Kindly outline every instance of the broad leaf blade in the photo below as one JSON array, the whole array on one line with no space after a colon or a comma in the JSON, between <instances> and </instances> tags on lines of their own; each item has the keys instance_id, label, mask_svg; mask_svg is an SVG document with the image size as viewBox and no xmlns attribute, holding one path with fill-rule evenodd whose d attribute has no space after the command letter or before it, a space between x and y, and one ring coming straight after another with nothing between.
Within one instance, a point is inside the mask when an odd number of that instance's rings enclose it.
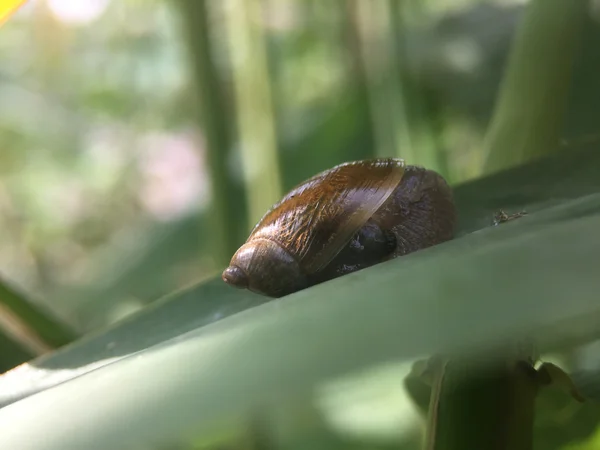
<instances>
[{"instance_id":1,"label":"broad leaf blade","mask_svg":"<svg viewBox=\"0 0 600 450\"><path fill-rule=\"evenodd\" d=\"M566 337L580 336L582 341L594 338L598 332L592 324L599 315L597 267L600 263L600 195L588 197L590 214L571 220L547 218L544 222L530 223L525 219L496 228L489 228L442 245L350 275L234 315L138 354L6 407L0 410L1 444L9 449L25 442L32 448L105 448L175 442L197 435L220 419L230 418L256 405L301 392L335 376L383 362L404 360L435 352L484 350L506 338L529 334L537 338L543 350L549 350Z\"/></svg>"},{"instance_id":2,"label":"broad leaf blade","mask_svg":"<svg viewBox=\"0 0 600 450\"><path fill-rule=\"evenodd\" d=\"M74 345L68 346L15 369L0 377L0 407L37 392L114 362L190 331L266 301L263 297L251 293L241 296L218 279L170 295L143 310L100 333L84 337Z\"/></svg>"}]
</instances>

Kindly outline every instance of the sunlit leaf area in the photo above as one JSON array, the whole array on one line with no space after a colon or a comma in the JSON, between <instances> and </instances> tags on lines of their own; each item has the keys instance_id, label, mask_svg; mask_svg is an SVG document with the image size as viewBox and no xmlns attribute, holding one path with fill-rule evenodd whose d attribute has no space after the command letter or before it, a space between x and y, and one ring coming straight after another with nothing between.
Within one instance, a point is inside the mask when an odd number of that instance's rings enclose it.
<instances>
[{"instance_id":1,"label":"sunlit leaf area","mask_svg":"<svg viewBox=\"0 0 600 450\"><path fill-rule=\"evenodd\" d=\"M579 403L560 389L543 389L535 401L534 445L516 450L600 450L600 296L600 126L600 0L31 0L2 4L0 27L0 415L0 448L19 450L87 449L218 450L421 450L430 391L412 380L415 361L433 354L489 355L510 337L535 337L543 358L565 369L587 401ZM391 156L439 172L453 189L458 216L455 239L274 300L224 284L220 276L262 215L295 185L342 162ZM464 400L465 429L478 430L480 414ZM519 219L498 225L498 213L520 214ZM425 450L477 450L448 444Z\"/></svg>"}]
</instances>

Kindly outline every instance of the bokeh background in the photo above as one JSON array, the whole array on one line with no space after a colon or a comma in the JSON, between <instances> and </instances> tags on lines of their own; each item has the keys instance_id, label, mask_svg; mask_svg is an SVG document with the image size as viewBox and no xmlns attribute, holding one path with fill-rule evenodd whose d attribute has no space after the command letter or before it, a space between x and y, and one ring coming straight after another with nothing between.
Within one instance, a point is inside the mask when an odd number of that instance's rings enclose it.
<instances>
[{"instance_id":1,"label":"bokeh background","mask_svg":"<svg viewBox=\"0 0 600 450\"><path fill-rule=\"evenodd\" d=\"M485 174L482 137L489 120L511 42L526 0L416 0L364 2L357 0L228 0L209 2L190 0L30 0L0 29L0 276L82 334L114 322L168 293L219 273L262 213L288 189L317 172L347 160L395 155L439 171L454 185ZM578 56L564 133L564 146L594 138L600 90L597 75L600 70L600 7L593 1L582 52Z\"/></svg>"}]
</instances>

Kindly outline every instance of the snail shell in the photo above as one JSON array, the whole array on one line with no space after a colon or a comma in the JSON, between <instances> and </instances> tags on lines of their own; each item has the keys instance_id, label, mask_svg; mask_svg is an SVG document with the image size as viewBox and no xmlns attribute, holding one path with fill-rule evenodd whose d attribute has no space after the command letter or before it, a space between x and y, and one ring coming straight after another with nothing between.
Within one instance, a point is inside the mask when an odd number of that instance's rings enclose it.
<instances>
[{"instance_id":1,"label":"snail shell","mask_svg":"<svg viewBox=\"0 0 600 450\"><path fill-rule=\"evenodd\" d=\"M443 178L436 172L415 166L406 166L402 159L384 158L345 163L318 174L297 186L267 212L254 228L245 244L238 249L222 276L223 280L234 287L245 288L270 297L279 297L354 271L449 240L453 237L456 220L456 213L451 189Z\"/></svg>"}]
</instances>

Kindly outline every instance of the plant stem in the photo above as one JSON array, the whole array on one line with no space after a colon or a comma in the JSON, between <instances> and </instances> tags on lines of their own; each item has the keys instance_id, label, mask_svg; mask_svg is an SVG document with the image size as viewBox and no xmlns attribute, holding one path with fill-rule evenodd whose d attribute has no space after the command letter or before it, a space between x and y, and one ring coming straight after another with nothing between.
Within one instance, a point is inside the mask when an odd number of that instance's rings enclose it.
<instances>
[{"instance_id":1,"label":"plant stem","mask_svg":"<svg viewBox=\"0 0 600 450\"><path fill-rule=\"evenodd\" d=\"M262 216L281 196L281 181L277 149L277 138L270 79L265 42L262 27L261 5L259 0L228 0L226 13L229 47L235 90L237 117L248 204L249 221L255 224Z\"/></svg>"},{"instance_id":2,"label":"plant stem","mask_svg":"<svg viewBox=\"0 0 600 450\"><path fill-rule=\"evenodd\" d=\"M570 86L574 57L579 46L582 25L586 17L589 0L530 0L515 38L493 117L484 141L485 171L490 172L501 170L553 152L558 149Z\"/></svg>"},{"instance_id":3,"label":"plant stem","mask_svg":"<svg viewBox=\"0 0 600 450\"><path fill-rule=\"evenodd\" d=\"M474 361L460 358L440 361L434 369L434 379L429 408L425 450L532 450L535 397L537 393L536 373L534 367L525 362L518 360L505 360L488 368L476 367Z\"/></svg>"},{"instance_id":4,"label":"plant stem","mask_svg":"<svg viewBox=\"0 0 600 450\"><path fill-rule=\"evenodd\" d=\"M234 184L228 169L228 158L231 145L230 138L231 132L230 119L222 98L222 87L215 61L215 56L211 43L210 22L208 17L209 9L207 0L179 0L184 32L186 36L198 99L203 131L207 148L207 157L210 169L212 200L208 215L211 222L210 233L210 245L212 245L212 255L218 268L226 266L239 245L240 230L247 232L245 224L240 220L239 201L235 201L239 193L235 191Z\"/></svg>"},{"instance_id":5,"label":"plant stem","mask_svg":"<svg viewBox=\"0 0 600 450\"><path fill-rule=\"evenodd\" d=\"M360 47L360 58L366 80L366 89L369 101L376 146L376 155L380 157L402 156L415 164L414 150L411 144L410 131L406 118L405 104L396 65L396 61L399 56L394 42L394 38L390 0L384 0L380 2L366 2L358 1L354 2L355 16L358 22Z\"/></svg>"}]
</instances>

